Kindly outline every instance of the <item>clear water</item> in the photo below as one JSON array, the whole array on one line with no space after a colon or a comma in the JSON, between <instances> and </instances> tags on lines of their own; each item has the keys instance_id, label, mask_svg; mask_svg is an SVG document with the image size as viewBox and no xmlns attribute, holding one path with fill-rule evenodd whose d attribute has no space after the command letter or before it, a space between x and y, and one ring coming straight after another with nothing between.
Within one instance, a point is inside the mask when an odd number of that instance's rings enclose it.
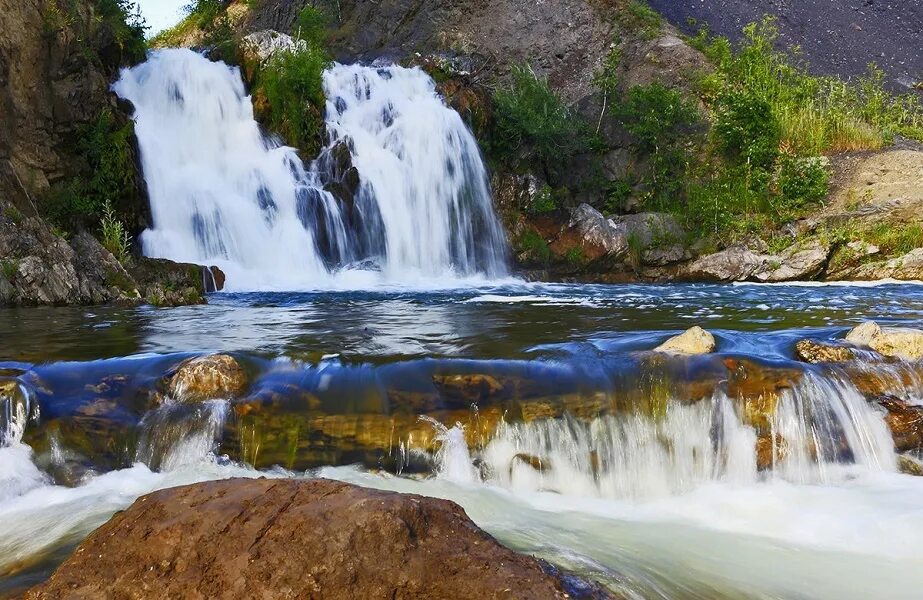
<instances>
[{"instance_id":1,"label":"clear water","mask_svg":"<svg viewBox=\"0 0 923 600\"><path fill-rule=\"evenodd\" d=\"M768 472L757 471L752 458L754 434L720 395L690 406L668 403L662 419L613 413L586 420L508 421L494 437L470 448L454 418L419 426L441 440L432 467L424 473L350 466L350 455L319 470L293 471L264 464L258 469L225 458L221 427L235 419L226 401L175 414L169 404L149 412L134 405L129 390L142 388L190 352L234 351L252 375L252 399L291 385L315 395L328 414L386 413L387 390L424 385L436 373L476 372L518 378L562 399L618 393L638 368L637 353L696 323L715 331L719 341L718 357L752 358L768 365L791 366L793 344L800 338L836 339L865 317L908 326L923 326L923 286L594 286L505 284L426 292L412 288L287 294L217 294L209 306L174 309L19 309L0 312L1 367L35 388L33 420L8 434L0 464L0 588L12 592L40 579L86 534L139 495L158 488L212 478L238 476L326 476L375 487L449 498L462 504L474 520L511 547L547 558L637 598L916 598L923 583L923 479L898 474L881 415L831 369L809 367L800 385L784 393L774 426L793 444L820 431L843 439L850 452L821 450L818 462L794 452ZM50 422L67 418L100 393L99 383L114 374L125 375L128 387L110 390L124 421L138 424L129 458L114 468L101 457L68 486L53 484L57 466L75 452L65 445L36 453L20 441ZM914 402L923 401L917 387L896 380L895 392ZM407 438L395 441L394 454L419 452ZM542 458L542 471L513 458L518 453ZM866 365L883 373L900 365ZM493 406L486 399L478 409L485 415Z\"/></svg>"}]
</instances>

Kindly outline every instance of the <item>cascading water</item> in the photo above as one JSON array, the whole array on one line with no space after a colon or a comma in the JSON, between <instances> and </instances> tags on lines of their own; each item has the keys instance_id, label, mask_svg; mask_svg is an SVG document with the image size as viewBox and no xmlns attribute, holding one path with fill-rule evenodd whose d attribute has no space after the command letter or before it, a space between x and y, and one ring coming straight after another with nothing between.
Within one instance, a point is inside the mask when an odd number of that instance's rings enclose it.
<instances>
[{"instance_id":1,"label":"cascading water","mask_svg":"<svg viewBox=\"0 0 923 600\"><path fill-rule=\"evenodd\" d=\"M893 472L897 468L892 438L880 415L873 410L851 382L809 374L800 384L781 393L764 437L770 440L771 468L761 477L757 459L758 438L755 429L745 423L730 399L720 391L712 399L688 405L671 400L662 416L646 414L606 415L587 421L571 418L538 420L528 423L503 423L478 457L487 482L516 489L547 490L569 495L635 499L662 497L689 492L707 483L753 484L765 477L800 484L831 483L855 473ZM435 473L453 481L468 480L456 474L471 472L471 462L461 429L437 426L437 438L444 444L435 457Z\"/></svg>"},{"instance_id":2,"label":"cascading water","mask_svg":"<svg viewBox=\"0 0 923 600\"><path fill-rule=\"evenodd\" d=\"M336 65L324 74L324 87L327 98L327 126L332 146L347 144L362 182L350 215L360 236L357 246L371 258L380 257L389 276L398 277L409 271L436 277L453 271L460 276L481 272L493 278L506 274L505 237L493 211L487 175L476 142L457 112L446 107L437 93L432 79L418 68L410 69L393 66L374 68L358 65Z\"/></svg>"},{"instance_id":3,"label":"cascading water","mask_svg":"<svg viewBox=\"0 0 923 600\"><path fill-rule=\"evenodd\" d=\"M184 49L154 51L145 63L124 71L113 90L134 104L136 127L154 224L141 238L145 255L219 266L227 272L229 289L313 289L338 286L332 274L341 271L380 270L386 282L469 276L497 277L506 273L504 236L492 210L487 176L475 141L459 116L441 101L430 78L418 69L333 66L323 77L329 99L327 121L331 144L311 170L304 167L296 152L262 135L238 70ZM332 178L330 155L341 142L349 149L361 183L354 196L335 196L323 188Z\"/></svg>"}]
</instances>

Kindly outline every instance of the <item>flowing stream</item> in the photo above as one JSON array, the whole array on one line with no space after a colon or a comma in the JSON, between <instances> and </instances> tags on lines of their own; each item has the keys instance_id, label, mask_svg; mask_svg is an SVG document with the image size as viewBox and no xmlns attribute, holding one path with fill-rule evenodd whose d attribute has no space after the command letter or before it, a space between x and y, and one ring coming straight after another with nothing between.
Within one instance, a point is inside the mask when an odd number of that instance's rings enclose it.
<instances>
[{"instance_id":1,"label":"flowing stream","mask_svg":"<svg viewBox=\"0 0 923 600\"><path fill-rule=\"evenodd\" d=\"M501 542L603 583L627 598L676 600L920 598L923 580L923 478L900 473L921 451L893 437L887 410L919 411L923 401L923 363L881 358L868 352L837 366L796 361L793 345L802 338L834 343L865 318L907 327L923 327L923 286L849 286L581 285L530 284L508 278L504 235L493 213L487 175L474 139L422 70L335 65L324 74L328 144L312 164L260 131L238 71L185 50L162 50L123 75L114 90L133 103L154 225L141 239L147 255L218 265L227 272L230 292L211 296L209 305L171 309L103 307L9 309L0 314L0 597L17 594L47 577L86 535L141 495L160 488L227 477L330 477L362 485L452 499ZM170 379L184 360L214 352L231 353L246 374L246 390L238 396L197 403L169 396ZM652 351L659 343L694 324L714 332L718 350L710 355L678 357Z\"/></svg>"}]
</instances>

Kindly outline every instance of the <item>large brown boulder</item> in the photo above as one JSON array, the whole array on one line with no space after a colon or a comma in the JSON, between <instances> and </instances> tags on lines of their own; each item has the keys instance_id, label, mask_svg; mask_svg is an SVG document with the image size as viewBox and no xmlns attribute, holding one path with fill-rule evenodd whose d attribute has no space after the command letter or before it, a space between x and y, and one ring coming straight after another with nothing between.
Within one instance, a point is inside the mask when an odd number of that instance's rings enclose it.
<instances>
[{"instance_id":1,"label":"large brown boulder","mask_svg":"<svg viewBox=\"0 0 923 600\"><path fill-rule=\"evenodd\" d=\"M322 598L328 600L362 598L504 598L541 599L566 598L560 582L535 559L512 552L477 527L459 506L448 501L367 489L329 480L250 480L232 479L163 490L141 498L92 534L47 582L27 592L26 599L73 598Z\"/></svg>"}]
</instances>

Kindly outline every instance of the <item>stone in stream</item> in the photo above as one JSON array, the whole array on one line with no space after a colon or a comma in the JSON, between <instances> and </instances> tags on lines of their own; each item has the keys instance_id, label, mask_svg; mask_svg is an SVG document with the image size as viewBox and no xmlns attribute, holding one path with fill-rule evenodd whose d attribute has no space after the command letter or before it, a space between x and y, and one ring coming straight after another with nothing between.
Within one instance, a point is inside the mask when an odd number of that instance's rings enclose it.
<instances>
[{"instance_id":1,"label":"stone in stream","mask_svg":"<svg viewBox=\"0 0 923 600\"><path fill-rule=\"evenodd\" d=\"M187 359L180 364L170 379L167 387L169 395L174 399L185 402L196 402L214 399L230 399L241 396L246 390L248 384L246 374L234 357L226 354L215 354Z\"/></svg>"},{"instance_id":2,"label":"stone in stream","mask_svg":"<svg viewBox=\"0 0 923 600\"><path fill-rule=\"evenodd\" d=\"M492 598L561 599L571 596L563 581L535 559L509 550L476 526L459 506L446 500L368 489L330 480L231 479L162 490L143 497L91 534L49 580L25 593L28 600L83 597L136 598L323 598L328 600L362 598ZM604 598L613 596L596 587L587 597Z\"/></svg>"},{"instance_id":3,"label":"stone in stream","mask_svg":"<svg viewBox=\"0 0 923 600\"><path fill-rule=\"evenodd\" d=\"M913 405L899 398L890 395L877 399L877 403L886 410L885 422L891 430L896 449L899 453L923 449L923 406Z\"/></svg>"},{"instance_id":4,"label":"stone in stream","mask_svg":"<svg viewBox=\"0 0 923 600\"><path fill-rule=\"evenodd\" d=\"M795 357L803 362L814 363L846 362L857 358L856 350L849 347L823 343L808 339L803 339L796 343L795 348Z\"/></svg>"},{"instance_id":5,"label":"stone in stream","mask_svg":"<svg viewBox=\"0 0 923 600\"><path fill-rule=\"evenodd\" d=\"M916 457L908 454L900 454L898 457L898 469L901 473L919 477L923 477L923 461Z\"/></svg>"},{"instance_id":6,"label":"stone in stream","mask_svg":"<svg viewBox=\"0 0 923 600\"><path fill-rule=\"evenodd\" d=\"M885 356L899 358L907 360L918 360L923 358L923 330L908 328L887 327L883 328L873 321L863 323L852 330L846 335L846 341L861 347L868 347Z\"/></svg>"},{"instance_id":7,"label":"stone in stream","mask_svg":"<svg viewBox=\"0 0 923 600\"><path fill-rule=\"evenodd\" d=\"M697 326L695 326L681 334L671 338L654 349L655 352L660 352L692 355L703 354L707 354L715 351L716 347L715 339L711 333Z\"/></svg>"}]
</instances>

